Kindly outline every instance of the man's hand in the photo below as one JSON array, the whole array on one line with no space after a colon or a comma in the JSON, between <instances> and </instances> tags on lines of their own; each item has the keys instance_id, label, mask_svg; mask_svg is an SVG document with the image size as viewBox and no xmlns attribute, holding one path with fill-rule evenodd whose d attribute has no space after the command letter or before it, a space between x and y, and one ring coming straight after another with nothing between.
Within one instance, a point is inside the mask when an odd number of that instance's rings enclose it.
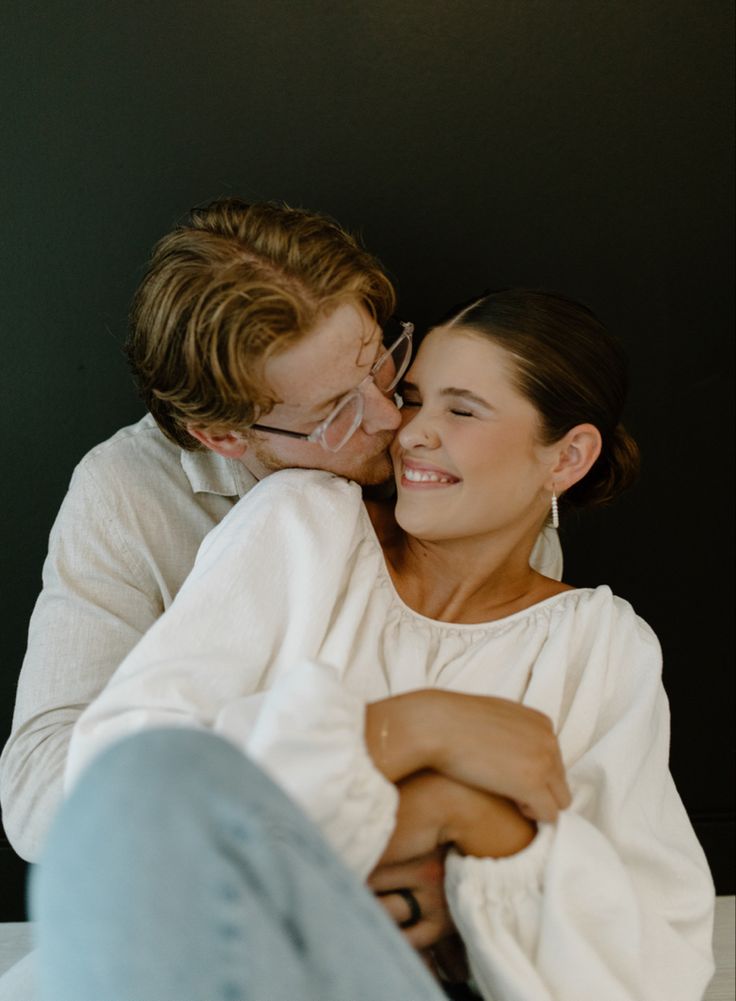
<instances>
[{"instance_id":1,"label":"man's hand","mask_svg":"<svg viewBox=\"0 0 736 1001\"><path fill-rule=\"evenodd\" d=\"M512 701L494 697L468 695L434 689L408 693L368 705L366 715L366 742L376 765L390 781L396 782L424 769L431 769L463 784L512 800L527 818L554 822L560 809L566 808L571 801L558 744L550 719L540 712Z\"/></svg>"},{"instance_id":2,"label":"man's hand","mask_svg":"<svg viewBox=\"0 0 736 1001\"><path fill-rule=\"evenodd\" d=\"M444 889L444 851L436 848L422 856L405 861L395 861L388 865L381 864L372 872L367 881L368 886L378 897L379 901L397 925L409 918L408 906L405 900L393 891L405 887L412 892L421 910L422 917L418 924L401 931L409 944L419 950L426 949L453 934L455 930L448 909Z\"/></svg>"}]
</instances>

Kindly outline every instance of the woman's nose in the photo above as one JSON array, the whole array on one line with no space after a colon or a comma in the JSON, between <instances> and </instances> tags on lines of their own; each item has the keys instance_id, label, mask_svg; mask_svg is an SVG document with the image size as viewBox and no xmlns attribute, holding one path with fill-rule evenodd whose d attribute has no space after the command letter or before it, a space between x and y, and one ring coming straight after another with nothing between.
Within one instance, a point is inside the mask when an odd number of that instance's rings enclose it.
<instances>
[{"instance_id":1,"label":"woman's nose","mask_svg":"<svg viewBox=\"0 0 736 1001\"><path fill-rule=\"evenodd\" d=\"M398 433L397 438L402 448L408 449L422 446L432 448L439 444L439 438L426 414L423 414L420 407L418 411L413 408L402 411L403 425Z\"/></svg>"}]
</instances>

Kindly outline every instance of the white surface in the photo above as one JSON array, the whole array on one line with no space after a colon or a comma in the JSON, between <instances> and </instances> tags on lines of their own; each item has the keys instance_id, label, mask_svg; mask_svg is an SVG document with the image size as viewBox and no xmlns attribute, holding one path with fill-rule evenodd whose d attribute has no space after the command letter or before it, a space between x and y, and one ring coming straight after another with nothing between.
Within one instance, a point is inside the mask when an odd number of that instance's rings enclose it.
<instances>
[{"instance_id":1,"label":"white surface","mask_svg":"<svg viewBox=\"0 0 736 1001\"><path fill-rule=\"evenodd\" d=\"M716 964L716 972L706 993L704 1001L734 1001L736 996L735 979L735 926L736 898L732 896L717 898L714 932L714 945Z\"/></svg>"},{"instance_id":2,"label":"white surface","mask_svg":"<svg viewBox=\"0 0 736 1001\"><path fill-rule=\"evenodd\" d=\"M30 923L17 922L15 923L0 923L0 975L32 949L32 927Z\"/></svg>"},{"instance_id":3,"label":"white surface","mask_svg":"<svg viewBox=\"0 0 736 1001\"><path fill-rule=\"evenodd\" d=\"M716 973L706 993L704 1001L735 1001L734 948L734 931L736 907L734 896L718 898L716 904L716 915L714 933L714 945L716 957ZM0 923L0 974L29 951L32 945L31 939L32 927L27 923ZM31 1001L31 999L19 997L15 1001Z\"/></svg>"}]
</instances>

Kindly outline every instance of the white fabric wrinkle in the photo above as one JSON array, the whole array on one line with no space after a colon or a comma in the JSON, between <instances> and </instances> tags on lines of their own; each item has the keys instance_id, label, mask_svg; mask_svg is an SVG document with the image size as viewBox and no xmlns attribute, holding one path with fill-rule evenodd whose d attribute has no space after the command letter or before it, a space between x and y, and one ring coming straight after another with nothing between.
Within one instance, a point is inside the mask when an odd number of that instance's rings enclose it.
<instances>
[{"instance_id":1,"label":"white fabric wrinkle","mask_svg":"<svg viewBox=\"0 0 736 1001\"><path fill-rule=\"evenodd\" d=\"M659 651L633 610L606 587L568 591L502 621L468 626L434 622L410 612L380 580L386 569L378 543L366 547L365 518L358 488L322 473L287 471L264 480L222 523L203 547L200 560L166 616L150 631L85 718L92 725L84 740L90 753L106 741L106 703L113 715L148 707L151 725L160 722L168 656L179 669L177 647L203 662L192 668L190 717L201 722L213 701L217 710L269 688L249 726L268 735L254 745L264 762L322 821L322 829L350 865L362 873L381 854L392 825L397 793L373 766L364 744L362 706L368 700L441 682L447 689L515 699L550 715L558 731L575 803L554 826L541 829L528 849L506 860L449 858L447 885L451 910L466 943L474 976L488 998L501 990L505 1001L693 1001L710 974L708 955L712 890L705 862L670 779L663 801L651 795L666 783L666 723L666 702L656 697L661 690ZM286 561L290 570L249 579L242 567L268 565L273 558ZM248 737L232 718L232 736L248 754ZM674 831L668 839L654 837L664 813ZM312 586L315 565L320 568L320 588ZM386 630L385 641L363 641ZM686 915L676 929L672 914ZM657 955L654 967L640 958Z\"/></svg>"}]
</instances>

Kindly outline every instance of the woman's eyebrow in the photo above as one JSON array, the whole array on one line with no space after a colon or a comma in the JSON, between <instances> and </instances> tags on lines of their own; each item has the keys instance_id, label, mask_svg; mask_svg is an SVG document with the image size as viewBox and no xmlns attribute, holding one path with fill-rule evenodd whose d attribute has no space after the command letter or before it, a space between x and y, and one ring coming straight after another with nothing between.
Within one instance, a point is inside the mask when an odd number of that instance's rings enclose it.
<instances>
[{"instance_id":1,"label":"woman's eyebrow","mask_svg":"<svg viewBox=\"0 0 736 1001\"><path fill-rule=\"evenodd\" d=\"M494 409L488 401L469 390L455 387L447 387L440 390L440 395L444 397L450 396L457 397L476 403L488 409Z\"/></svg>"},{"instance_id":2,"label":"woman's eyebrow","mask_svg":"<svg viewBox=\"0 0 736 1001\"><path fill-rule=\"evenodd\" d=\"M496 410L488 401L469 390L456 387L445 387L439 391L439 395L443 397L451 397L464 399L482 406L489 410ZM405 379L400 384L400 392L419 392L418 386L410 381Z\"/></svg>"}]
</instances>

